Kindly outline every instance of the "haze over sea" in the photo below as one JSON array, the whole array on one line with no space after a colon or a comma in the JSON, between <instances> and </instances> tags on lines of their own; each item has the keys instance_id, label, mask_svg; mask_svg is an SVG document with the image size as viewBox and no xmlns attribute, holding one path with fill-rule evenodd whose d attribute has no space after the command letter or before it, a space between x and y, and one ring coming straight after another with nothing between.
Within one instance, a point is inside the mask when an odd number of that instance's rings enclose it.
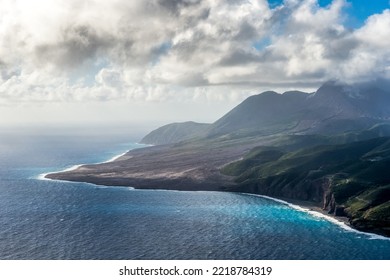
<instances>
[{"instance_id":1,"label":"haze over sea","mask_svg":"<svg viewBox=\"0 0 390 280\"><path fill-rule=\"evenodd\" d=\"M390 259L390 240L345 229L327 220L268 199L242 194L214 192L192 192L137 190L125 187L106 187L83 183L64 182L38 179L40 174L65 169L77 164L103 162L125 151L142 146L134 143L141 137L130 128L113 130L103 129L49 129L2 129L0 135L0 259Z\"/></svg>"}]
</instances>

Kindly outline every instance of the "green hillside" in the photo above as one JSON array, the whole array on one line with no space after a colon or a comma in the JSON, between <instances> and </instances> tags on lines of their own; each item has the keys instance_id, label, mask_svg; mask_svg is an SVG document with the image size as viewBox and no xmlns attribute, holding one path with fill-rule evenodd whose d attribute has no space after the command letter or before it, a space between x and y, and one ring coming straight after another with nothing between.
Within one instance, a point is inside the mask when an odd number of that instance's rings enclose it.
<instances>
[{"instance_id":1,"label":"green hillside","mask_svg":"<svg viewBox=\"0 0 390 280\"><path fill-rule=\"evenodd\" d=\"M390 234L390 213L389 209L390 191L389 187L390 181L390 137L383 137L368 140L338 145L323 145L302 149L292 152L283 151L283 147L274 148L266 147L258 147L249 152L242 160L229 164L222 169L223 174L235 176L238 184L237 190L282 197L319 202L323 202L330 212L338 211L349 216L352 224L359 228L368 230L375 228Z\"/></svg>"}]
</instances>

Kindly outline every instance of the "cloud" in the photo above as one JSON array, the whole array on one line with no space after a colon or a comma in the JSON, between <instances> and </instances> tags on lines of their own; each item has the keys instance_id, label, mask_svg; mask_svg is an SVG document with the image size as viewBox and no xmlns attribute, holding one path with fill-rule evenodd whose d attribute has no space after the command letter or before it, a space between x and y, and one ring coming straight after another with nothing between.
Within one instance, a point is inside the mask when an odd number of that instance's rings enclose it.
<instances>
[{"instance_id":1,"label":"cloud","mask_svg":"<svg viewBox=\"0 0 390 280\"><path fill-rule=\"evenodd\" d=\"M350 53L348 59L344 60L342 65L339 69L340 75L347 79L354 80L382 78L390 78L390 71L389 67L390 63L390 43L387 39L390 35L390 10L385 10L383 13L374 15L368 18L365 25L353 32L352 37L357 43L354 48L349 49Z\"/></svg>"},{"instance_id":2,"label":"cloud","mask_svg":"<svg viewBox=\"0 0 390 280\"><path fill-rule=\"evenodd\" d=\"M105 87L119 88L122 86L123 82L122 76L120 72L113 69L111 69L103 68L96 76L96 82L101 85Z\"/></svg>"},{"instance_id":3,"label":"cloud","mask_svg":"<svg viewBox=\"0 0 390 280\"><path fill-rule=\"evenodd\" d=\"M293 1L287 0L272 9L265 0L153 0L137 1L115 0L110 1L96 0L81 1L73 0L32 1L24 0L0 0L2 8L0 12L0 104L11 104L22 102L64 102L92 100L116 100L152 102L183 102L197 100L231 100L265 88L314 87L324 81L335 78L350 81L390 76L390 44L386 38L390 37L390 11L386 10L368 18L364 25L358 29L350 29L345 26L347 1L335 0L326 7L322 7L314 0Z\"/></svg>"},{"instance_id":4,"label":"cloud","mask_svg":"<svg viewBox=\"0 0 390 280\"><path fill-rule=\"evenodd\" d=\"M374 15L368 18L364 26L356 31L356 37L366 46L364 47L370 48L374 50L384 51L389 49L390 45L390 41L385 39L390 36L390 10L386 10L382 12L384 13Z\"/></svg>"}]
</instances>

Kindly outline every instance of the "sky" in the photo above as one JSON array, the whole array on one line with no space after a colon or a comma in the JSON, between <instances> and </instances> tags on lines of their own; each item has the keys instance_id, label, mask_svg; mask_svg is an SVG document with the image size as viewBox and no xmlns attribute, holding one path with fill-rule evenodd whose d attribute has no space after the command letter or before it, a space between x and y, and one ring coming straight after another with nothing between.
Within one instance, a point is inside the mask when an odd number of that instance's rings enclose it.
<instances>
[{"instance_id":1,"label":"sky","mask_svg":"<svg viewBox=\"0 0 390 280\"><path fill-rule=\"evenodd\" d=\"M152 123L159 125L169 122L192 120L202 122L213 122L248 96L267 90L285 91L295 89L312 92L327 80L338 80L351 83L381 78L390 79L390 0L318 0L139 0L135 1L121 0L0 0L0 124L7 125L25 124L136 123Z\"/></svg>"}]
</instances>

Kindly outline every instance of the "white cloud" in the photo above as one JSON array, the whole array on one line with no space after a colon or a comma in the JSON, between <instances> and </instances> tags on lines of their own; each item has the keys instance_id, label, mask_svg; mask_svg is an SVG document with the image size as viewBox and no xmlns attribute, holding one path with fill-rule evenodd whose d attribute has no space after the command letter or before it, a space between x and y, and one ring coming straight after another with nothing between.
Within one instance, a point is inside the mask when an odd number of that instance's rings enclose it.
<instances>
[{"instance_id":1,"label":"white cloud","mask_svg":"<svg viewBox=\"0 0 390 280\"><path fill-rule=\"evenodd\" d=\"M348 3L343 0L334 0L328 7L320 7L315 0L287 1L272 10L265 0L238 1L224 0L153 0L137 1L115 0L110 1L96 0L81 1L73 0L0 0L0 104L4 106L17 103L72 102L119 100L126 102L221 102L235 102L249 93L255 93L267 88L288 89L295 87L314 87L327 79L336 78L349 80L368 79L374 76L389 77L390 51L390 10L371 16L360 29L350 30L343 25L345 19L344 8Z\"/></svg>"},{"instance_id":2,"label":"white cloud","mask_svg":"<svg viewBox=\"0 0 390 280\"><path fill-rule=\"evenodd\" d=\"M374 50L384 51L390 49L390 40L386 39L390 37L390 10L386 10L382 12L384 13L374 15L368 18L364 26L355 32L357 37L365 47L370 48Z\"/></svg>"},{"instance_id":3,"label":"white cloud","mask_svg":"<svg viewBox=\"0 0 390 280\"><path fill-rule=\"evenodd\" d=\"M340 75L346 79L352 80L359 79L370 79L380 77L389 78L390 76L389 68L390 62L390 42L386 38L390 38L390 10L386 10L380 14L374 15L368 18L364 26L354 32L352 35L357 42L356 47L350 50L349 59L345 60L343 64L339 67Z\"/></svg>"}]
</instances>

